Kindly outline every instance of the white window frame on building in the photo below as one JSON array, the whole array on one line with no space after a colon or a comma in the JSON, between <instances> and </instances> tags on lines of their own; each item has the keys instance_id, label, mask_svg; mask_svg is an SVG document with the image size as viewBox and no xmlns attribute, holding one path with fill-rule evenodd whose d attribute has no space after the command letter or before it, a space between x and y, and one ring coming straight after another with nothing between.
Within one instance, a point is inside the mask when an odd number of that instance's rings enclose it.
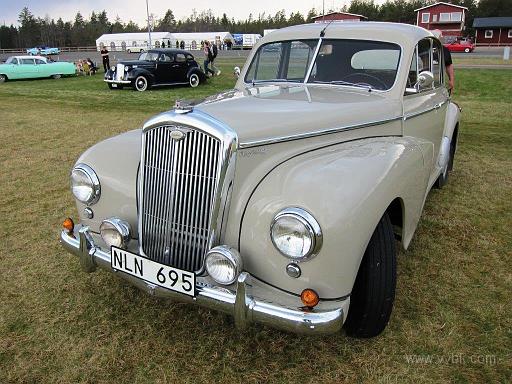
<instances>
[{"instance_id":1,"label":"white window frame on building","mask_svg":"<svg viewBox=\"0 0 512 384\"><path fill-rule=\"evenodd\" d=\"M447 22L451 21L451 13L447 12L448 13L440 13L439 18L439 22Z\"/></svg>"},{"instance_id":2,"label":"white window frame on building","mask_svg":"<svg viewBox=\"0 0 512 384\"><path fill-rule=\"evenodd\" d=\"M430 14L429 12L425 12L423 13L422 14L422 23L429 23L430 21Z\"/></svg>"},{"instance_id":3,"label":"white window frame on building","mask_svg":"<svg viewBox=\"0 0 512 384\"><path fill-rule=\"evenodd\" d=\"M451 21L456 22L454 21L461 22L462 20L462 12L451 12Z\"/></svg>"},{"instance_id":4,"label":"white window frame on building","mask_svg":"<svg viewBox=\"0 0 512 384\"><path fill-rule=\"evenodd\" d=\"M435 13L432 17L433 20L432 20L434 23L438 21L438 15L436 14Z\"/></svg>"},{"instance_id":5,"label":"white window frame on building","mask_svg":"<svg viewBox=\"0 0 512 384\"><path fill-rule=\"evenodd\" d=\"M512 29L509 29L508 32L508 38L512 38Z\"/></svg>"},{"instance_id":6,"label":"white window frame on building","mask_svg":"<svg viewBox=\"0 0 512 384\"><path fill-rule=\"evenodd\" d=\"M484 35L486 39L489 39L493 38L493 30L485 30L485 35Z\"/></svg>"}]
</instances>

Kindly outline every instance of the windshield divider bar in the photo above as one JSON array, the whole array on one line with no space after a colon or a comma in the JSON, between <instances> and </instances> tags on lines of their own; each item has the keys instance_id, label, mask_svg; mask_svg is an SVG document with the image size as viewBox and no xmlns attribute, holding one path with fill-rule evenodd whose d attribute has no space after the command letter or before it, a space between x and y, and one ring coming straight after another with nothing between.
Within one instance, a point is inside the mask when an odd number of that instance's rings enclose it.
<instances>
[{"instance_id":1,"label":"windshield divider bar","mask_svg":"<svg viewBox=\"0 0 512 384\"><path fill-rule=\"evenodd\" d=\"M307 84L308 81L314 66L318 54L322 43L322 37L320 37L312 59L304 80L304 84Z\"/></svg>"}]
</instances>

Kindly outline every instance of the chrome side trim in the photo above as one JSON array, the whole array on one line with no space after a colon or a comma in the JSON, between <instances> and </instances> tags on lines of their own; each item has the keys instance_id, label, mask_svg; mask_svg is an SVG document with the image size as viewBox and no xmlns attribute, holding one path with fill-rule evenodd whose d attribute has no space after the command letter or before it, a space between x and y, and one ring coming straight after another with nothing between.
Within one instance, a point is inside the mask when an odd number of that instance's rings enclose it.
<instances>
[{"instance_id":1,"label":"chrome side trim","mask_svg":"<svg viewBox=\"0 0 512 384\"><path fill-rule=\"evenodd\" d=\"M152 129L168 125L178 125L195 130L201 131L219 140L220 146L218 157L220 163L217 167L217 181L214 187L214 198L209 217L209 237L201 269L195 272L200 274L204 272L204 258L209 250L220 243L222 236L222 218L228 216L230 199L229 188L234 179L238 141L237 135L231 128L198 109L185 114L172 110L158 115L147 121L143 126L141 160L140 170L144 170L145 133ZM143 192L144 188L143 179L141 171L138 182L138 207L139 217L138 222L139 244L139 254L144 255L142 244L143 240L141 235L143 232L141 215L144 199Z\"/></svg>"},{"instance_id":2,"label":"chrome side trim","mask_svg":"<svg viewBox=\"0 0 512 384\"><path fill-rule=\"evenodd\" d=\"M348 131L363 128L375 126L392 122L396 121L400 121L405 117L401 116L360 124L351 125L342 127L331 128L319 131L310 132L293 135L277 137L273 138L265 139L254 141L244 142L239 144L240 149L248 148L258 146L273 144L295 140L296 140L337 133L344 131Z\"/></svg>"},{"instance_id":3,"label":"chrome side trim","mask_svg":"<svg viewBox=\"0 0 512 384\"><path fill-rule=\"evenodd\" d=\"M236 328L243 329L253 322L257 322L286 331L310 335L334 333L339 332L347 316L350 302L349 297L332 300L323 300L313 309L305 309L297 296L282 291L254 278L247 272L241 272L235 285L227 287L216 286L208 276L204 277L198 276L196 280L196 296L192 297L156 286L133 276L113 270L111 266L111 255L95 245L93 239L85 226L77 225L73 234L68 234L65 230L60 233L60 242L64 249L84 260L90 261L92 268L87 272L92 272L96 266L111 272L149 294L158 297L172 299L179 302L192 303L223 312L234 316Z\"/></svg>"}]
</instances>

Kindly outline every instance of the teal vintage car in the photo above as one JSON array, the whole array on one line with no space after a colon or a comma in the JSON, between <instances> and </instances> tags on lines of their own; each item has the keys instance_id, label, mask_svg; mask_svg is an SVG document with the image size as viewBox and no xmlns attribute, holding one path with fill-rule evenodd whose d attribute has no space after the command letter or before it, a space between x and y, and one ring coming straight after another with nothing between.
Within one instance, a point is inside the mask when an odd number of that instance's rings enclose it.
<instances>
[{"instance_id":1,"label":"teal vintage car","mask_svg":"<svg viewBox=\"0 0 512 384\"><path fill-rule=\"evenodd\" d=\"M11 56L6 60L5 64L0 64L0 83L10 80L20 79L41 78L59 78L68 75L74 75L76 72L75 64L68 62L56 62L48 59L42 56Z\"/></svg>"}]
</instances>

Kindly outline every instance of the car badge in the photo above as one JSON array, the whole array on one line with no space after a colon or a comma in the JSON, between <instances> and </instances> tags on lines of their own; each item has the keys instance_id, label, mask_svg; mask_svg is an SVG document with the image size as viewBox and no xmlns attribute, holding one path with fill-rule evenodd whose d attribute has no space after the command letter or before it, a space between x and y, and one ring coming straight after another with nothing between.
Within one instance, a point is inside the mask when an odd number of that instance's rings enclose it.
<instances>
[{"instance_id":1,"label":"car badge","mask_svg":"<svg viewBox=\"0 0 512 384\"><path fill-rule=\"evenodd\" d=\"M182 130L177 127L173 126L174 127L168 127L167 129L170 133L171 139L173 139L175 141L179 141L185 138L187 133L187 132Z\"/></svg>"}]
</instances>

